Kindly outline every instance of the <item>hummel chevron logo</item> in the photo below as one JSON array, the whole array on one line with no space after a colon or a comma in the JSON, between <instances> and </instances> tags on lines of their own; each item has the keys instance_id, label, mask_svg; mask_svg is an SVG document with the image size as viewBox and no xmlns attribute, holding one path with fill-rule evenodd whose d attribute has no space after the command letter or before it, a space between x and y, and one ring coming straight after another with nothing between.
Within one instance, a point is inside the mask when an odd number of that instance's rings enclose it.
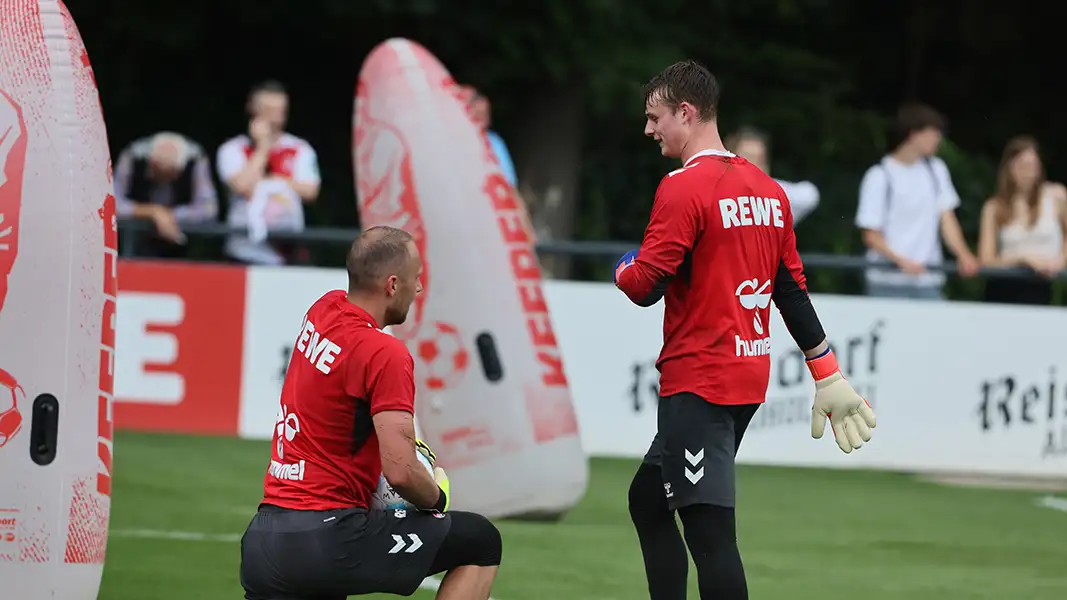
<instances>
[{"instance_id":1,"label":"hummel chevron logo","mask_svg":"<svg viewBox=\"0 0 1067 600\"><path fill-rule=\"evenodd\" d=\"M402 550L407 553L412 553L418 550L423 544L423 543L417 534L407 534L411 540L411 544L405 549L406 543L402 535L393 534L392 537L395 542L394 547L388 553L393 554L400 552Z\"/></svg>"},{"instance_id":2,"label":"hummel chevron logo","mask_svg":"<svg viewBox=\"0 0 1067 600\"><path fill-rule=\"evenodd\" d=\"M703 459L704 455L704 450L702 447L694 456L687 448L684 452L686 461L691 465L695 466Z\"/></svg>"},{"instance_id":3,"label":"hummel chevron logo","mask_svg":"<svg viewBox=\"0 0 1067 600\"><path fill-rule=\"evenodd\" d=\"M704 474L704 469L702 465L694 471L690 470L689 466L684 466L684 473L687 479L694 485L701 480ZM688 449L684 450L685 459L691 466L696 467L702 460L704 456L704 449L702 448L695 454L691 453Z\"/></svg>"}]
</instances>

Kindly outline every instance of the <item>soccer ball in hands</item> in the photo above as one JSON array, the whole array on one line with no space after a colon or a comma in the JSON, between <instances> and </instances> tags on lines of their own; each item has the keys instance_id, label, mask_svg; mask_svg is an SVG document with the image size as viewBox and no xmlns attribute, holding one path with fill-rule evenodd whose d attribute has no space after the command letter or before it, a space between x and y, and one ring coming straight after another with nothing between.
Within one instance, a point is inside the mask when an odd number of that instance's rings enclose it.
<instances>
[{"instance_id":1,"label":"soccer ball in hands","mask_svg":"<svg viewBox=\"0 0 1067 600\"><path fill-rule=\"evenodd\" d=\"M379 479L378 487L373 494L371 500L371 508L377 510L412 509L416 509L413 505L400 496L391 486L382 474ZM434 473L433 465L425 454L416 450L416 456L419 461L427 470L429 474L433 477Z\"/></svg>"}]
</instances>

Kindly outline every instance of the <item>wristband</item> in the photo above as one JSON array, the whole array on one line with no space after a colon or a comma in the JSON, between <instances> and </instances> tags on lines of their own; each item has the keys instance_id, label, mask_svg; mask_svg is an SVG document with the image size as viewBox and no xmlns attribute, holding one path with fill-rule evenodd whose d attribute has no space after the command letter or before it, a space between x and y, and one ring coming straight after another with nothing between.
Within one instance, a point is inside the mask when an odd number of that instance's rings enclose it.
<instances>
[{"instance_id":1,"label":"wristband","mask_svg":"<svg viewBox=\"0 0 1067 600\"><path fill-rule=\"evenodd\" d=\"M812 358L806 359L806 364L815 381L821 381L841 371L835 356L832 351L828 348L824 353Z\"/></svg>"},{"instance_id":2,"label":"wristband","mask_svg":"<svg viewBox=\"0 0 1067 600\"><path fill-rule=\"evenodd\" d=\"M439 497L436 504L430 509L439 512L444 512L447 506L447 497L446 493L443 488L439 488Z\"/></svg>"}]
</instances>

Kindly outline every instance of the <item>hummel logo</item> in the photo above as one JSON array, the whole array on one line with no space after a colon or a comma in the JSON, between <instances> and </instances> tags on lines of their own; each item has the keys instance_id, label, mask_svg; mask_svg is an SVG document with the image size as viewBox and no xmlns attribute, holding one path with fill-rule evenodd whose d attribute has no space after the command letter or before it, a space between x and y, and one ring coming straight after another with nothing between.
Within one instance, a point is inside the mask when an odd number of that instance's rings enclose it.
<instances>
[{"instance_id":1,"label":"hummel logo","mask_svg":"<svg viewBox=\"0 0 1067 600\"><path fill-rule=\"evenodd\" d=\"M387 553L394 554L399 552L403 549L405 553L412 553L418 550L423 544L420 538L415 533L407 534L411 540L411 544L405 549L406 543L402 535L393 534L392 537L395 542L394 547Z\"/></svg>"},{"instance_id":2,"label":"hummel logo","mask_svg":"<svg viewBox=\"0 0 1067 600\"><path fill-rule=\"evenodd\" d=\"M689 465L696 467L702 460L704 456L704 449L702 448L695 454L691 453L687 448L684 452L685 460L690 464L684 467L684 473L687 479L694 485L701 480L704 474L704 469L702 465L694 471L690 470Z\"/></svg>"}]
</instances>

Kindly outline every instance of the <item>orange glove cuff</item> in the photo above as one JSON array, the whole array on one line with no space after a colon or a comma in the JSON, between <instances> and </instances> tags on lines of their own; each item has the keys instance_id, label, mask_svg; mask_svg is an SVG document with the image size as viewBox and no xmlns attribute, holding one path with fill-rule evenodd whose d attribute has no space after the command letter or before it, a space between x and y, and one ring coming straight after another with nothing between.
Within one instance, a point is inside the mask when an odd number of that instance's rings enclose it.
<instances>
[{"instance_id":1,"label":"orange glove cuff","mask_svg":"<svg viewBox=\"0 0 1067 600\"><path fill-rule=\"evenodd\" d=\"M815 381L819 381L827 378L840 371L839 365L833 352L827 349L827 352L815 358L806 360L807 366Z\"/></svg>"}]
</instances>

